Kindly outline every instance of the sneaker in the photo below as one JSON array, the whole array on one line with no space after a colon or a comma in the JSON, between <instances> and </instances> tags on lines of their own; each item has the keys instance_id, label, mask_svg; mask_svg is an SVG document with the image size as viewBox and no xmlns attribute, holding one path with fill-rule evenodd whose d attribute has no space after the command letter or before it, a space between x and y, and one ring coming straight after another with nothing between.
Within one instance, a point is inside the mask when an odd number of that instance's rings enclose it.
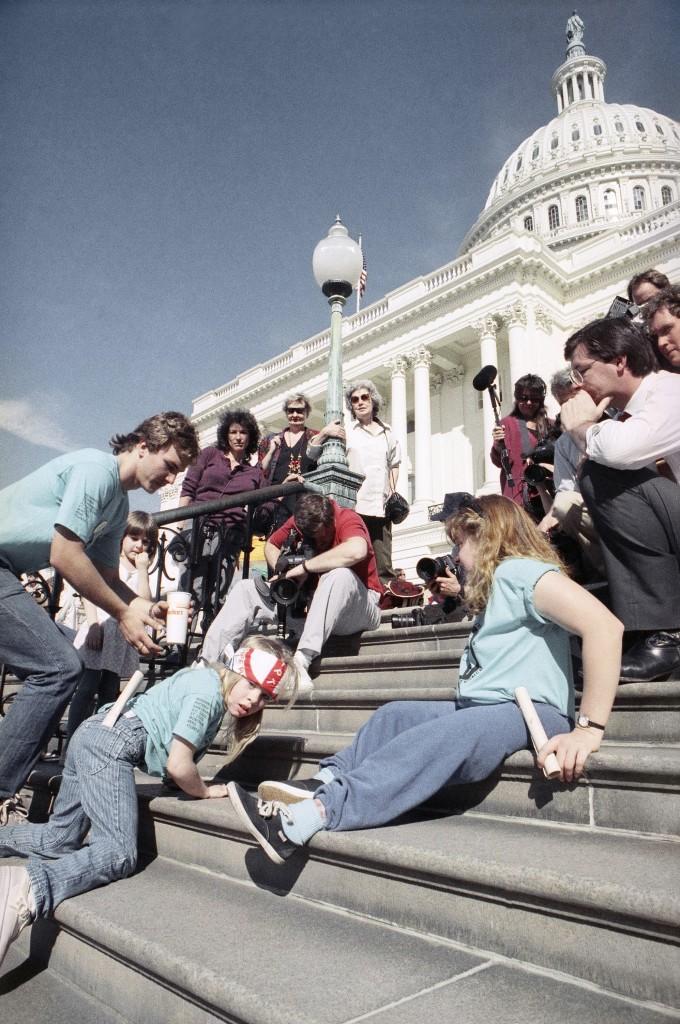
<instances>
[{"instance_id":1,"label":"sneaker","mask_svg":"<svg viewBox=\"0 0 680 1024\"><path fill-rule=\"evenodd\" d=\"M13 796L0 801L0 826L22 824L26 822L28 817L28 810L24 804L18 793Z\"/></svg>"},{"instance_id":2,"label":"sneaker","mask_svg":"<svg viewBox=\"0 0 680 1024\"><path fill-rule=\"evenodd\" d=\"M284 804L270 803L257 799L236 783L231 782L226 786L233 807L239 818L250 834L255 838L269 858L276 864L283 864L299 847L288 838L283 830L283 820L292 821L290 813Z\"/></svg>"},{"instance_id":3,"label":"sneaker","mask_svg":"<svg viewBox=\"0 0 680 1024\"><path fill-rule=\"evenodd\" d=\"M311 694L313 687L313 682L308 671L308 664L304 656L300 652L296 652L293 658L293 662L297 668L298 676L298 681L297 696L302 697Z\"/></svg>"},{"instance_id":4,"label":"sneaker","mask_svg":"<svg viewBox=\"0 0 680 1024\"><path fill-rule=\"evenodd\" d=\"M313 798L314 794L324 783L319 779L307 779L286 782L272 781L261 782L258 788L258 797L263 801L276 801L287 805L296 803L302 800Z\"/></svg>"},{"instance_id":5,"label":"sneaker","mask_svg":"<svg viewBox=\"0 0 680 1024\"><path fill-rule=\"evenodd\" d=\"M26 868L18 866L0 867L0 966L3 961L9 947L27 925L31 923L35 916L35 906L32 895L30 879Z\"/></svg>"}]
</instances>

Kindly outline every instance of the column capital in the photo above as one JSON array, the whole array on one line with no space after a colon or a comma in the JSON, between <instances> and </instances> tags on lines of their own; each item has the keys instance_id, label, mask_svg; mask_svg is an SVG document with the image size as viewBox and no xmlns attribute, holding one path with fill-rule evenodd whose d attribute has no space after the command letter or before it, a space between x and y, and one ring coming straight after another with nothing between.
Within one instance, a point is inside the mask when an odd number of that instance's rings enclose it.
<instances>
[{"instance_id":1,"label":"column capital","mask_svg":"<svg viewBox=\"0 0 680 1024\"><path fill-rule=\"evenodd\" d=\"M437 395L441 392L444 380L444 377L442 373L435 373L430 375L429 383L431 392Z\"/></svg>"},{"instance_id":2,"label":"column capital","mask_svg":"<svg viewBox=\"0 0 680 1024\"><path fill-rule=\"evenodd\" d=\"M424 367L429 368L432 362L432 354L430 350L424 346L420 346L411 353L410 354L410 360L414 367Z\"/></svg>"},{"instance_id":3,"label":"column capital","mask_svg":"<svg viewBox=\"0 0 680 1024\"><path fill-rule=\"evenodd\" d=\"M526 326L527 322L527 309L525 303L518 299L500 313L503 322L509 327L517 325Z\"/></svg>"},{"instance_id":4,"label":"column capital","mask_svg":"<svg viewBox=\"0 0 680 1024\"><path fill-rule=\"evenodd\" d=\"M409 358L404 355L399 355L387 360L385 364L392 376L403 376L405 375L409 365Z\"/></svg>"},{"instance_id":5,"label":"column capital","mask_svg":"<svg viewBox=\"0 0 680 1024\"><path fill-rule=\"evenodd\" d=\"M536 326L548 334L551 331L553 324L551 316L545 307L539 304L534 307L534 318Z\"/></svg>"},{"instance_id":6,"label":"column capital","mask_svg":"<svg viewBox=\"0 0 680 1024\"><path fill-rule=\"evenodd\" d=\"M475 322L470 326L479 334L480 340L483 338L491 338L495 339L498 331L497 322L493 316L489 316Z\"/></svg>"},{"instance_id":7,"label":"column capital","mask_svg":"<svg viewBox=\"0 0 680 1024\"><path fill-rule=\"evenodd\" d=\"M446 381L454 386L458 386L463 384L465 373L465 367L461 364L457 364L445 374Z\"/></svg>"}]
</instances>

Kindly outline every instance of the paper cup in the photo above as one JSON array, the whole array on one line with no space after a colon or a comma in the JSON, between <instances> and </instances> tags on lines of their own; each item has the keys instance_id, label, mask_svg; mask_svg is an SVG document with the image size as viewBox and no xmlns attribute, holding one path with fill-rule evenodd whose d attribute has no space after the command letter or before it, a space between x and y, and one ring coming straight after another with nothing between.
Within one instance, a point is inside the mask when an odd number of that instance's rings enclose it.
<instances>
[{"instance_id":1,"label":"paper cup","mask_svg":"<svg viewBox=\"0 0 680 1024\"><path fill-rule=\"evenodd\" d=\"M176 591L168 593L167 598L168 605L166 625L166 643L171 644L186 644L191 598L191 593Z\"/></svg>"}]
</instances>

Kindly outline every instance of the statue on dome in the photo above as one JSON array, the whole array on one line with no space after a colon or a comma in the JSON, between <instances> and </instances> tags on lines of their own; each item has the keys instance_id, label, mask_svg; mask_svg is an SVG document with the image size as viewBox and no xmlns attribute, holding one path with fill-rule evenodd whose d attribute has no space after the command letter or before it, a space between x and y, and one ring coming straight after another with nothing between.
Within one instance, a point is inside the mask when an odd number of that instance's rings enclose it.
<instances>
[{"instance_id":1,"label":"statue on dome","mask_svg":"<svg viewBox=\"0 0 680 1024\"><path fill-rule=\"evenodd\" d=\"M575 9L567 21L566 30L567 41L570 47L576 44L582 43L584 32L584 23Z\"/></svg>"}]
</instances>

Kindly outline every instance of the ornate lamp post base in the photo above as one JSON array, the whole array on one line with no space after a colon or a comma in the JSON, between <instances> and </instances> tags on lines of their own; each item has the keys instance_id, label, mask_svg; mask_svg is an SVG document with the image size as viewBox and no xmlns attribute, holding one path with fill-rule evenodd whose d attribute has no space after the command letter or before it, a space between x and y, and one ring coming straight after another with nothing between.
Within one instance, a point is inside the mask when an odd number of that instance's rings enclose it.
<instances>
[{"instance_id":1,"label":"ornate lamp post base","mask_svg":"<svg viewBox=\"0 0 680 1024\"><path fill-rule=\"evenodd\" d=\"M354 509L358 490L365 479L363 475L354 472L345 465L338 463L327 463L305 475L305 481L315 484L323 494L333 499L342 507Z\"/></svg>"}]
</instances>

